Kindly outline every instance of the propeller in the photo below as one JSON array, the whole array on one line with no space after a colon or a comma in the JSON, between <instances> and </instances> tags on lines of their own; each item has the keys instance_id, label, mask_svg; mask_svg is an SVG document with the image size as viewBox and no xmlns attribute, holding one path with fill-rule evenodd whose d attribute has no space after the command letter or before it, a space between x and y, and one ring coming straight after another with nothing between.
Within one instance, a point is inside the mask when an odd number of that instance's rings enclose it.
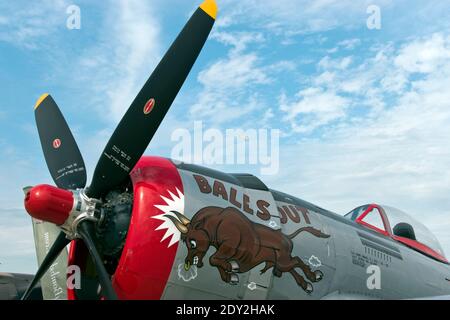
<instances>
[{"instance_id":1,"label":"propeller","mask_svg":"<svg viewBox=\"0 0 450 320\"><path fill-rule=\"evenodd\" d=\"M102 198L109 192L127 181L131 172L145 151L160 125L189 74L203 47L214 24L217 13L217 6L215 0L205 0L194 13L143 87L118 125L102 153L95 169L91 184L86 190L86 171L83 159L75 140L61 112L52 97L46 93L39 99L35 107L36 122L45 159L51 175L58 188L46 185L41 185L26 190L25 205L27 211L32 217L56 224L62 229L61 233L51 248L22 299L27 299L31 291L61 252L72 239L82 239L88 249L95 266L104 297L109 300L117 299L111 280L96 246L94 235L99 219Z\"/></svg>"}]
</instances>

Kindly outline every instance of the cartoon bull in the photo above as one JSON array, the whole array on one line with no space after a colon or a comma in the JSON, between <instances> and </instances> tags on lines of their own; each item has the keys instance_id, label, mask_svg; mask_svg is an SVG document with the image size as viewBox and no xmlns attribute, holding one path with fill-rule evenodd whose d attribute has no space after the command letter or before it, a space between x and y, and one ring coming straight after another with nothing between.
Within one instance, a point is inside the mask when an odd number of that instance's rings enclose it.
<instances>
[{"instance_id":1,"label":"cartoon bull","mask_svg":"<svg viewBox=\"0 0 450 320\"><path fill-rule=\"evenodd\" d=\"M306 281L294 268L300 268L310 282L319 282L323 277L323 273L318 270L314 271L297 256L292 257L293 244L292 239L303 232L308 232L316 237L325 238L330 236L312 227L301 228L290 235L285 235L279 230L274 230L266 226L253 222L249 219L236 208L205 207L197 212L191 220L179 212L172 212L176 217L169 215L164 216L170 219L181 233L181 239L185 242L188 252L185 262L185 269L189 270L192 265L197 265L200 269L203 265L203 258L211 245L217 250L209 259L210 265L217 268L223 281L232 284L236 284L240 281L237 273L245 273L265 261L265 266L261 271L261 275L272 268L275 276L280 277L283 273L288 272L292 275L297 283L305 292L310 293L314 290L311 283Z\"/></svg>"}]
</instances>

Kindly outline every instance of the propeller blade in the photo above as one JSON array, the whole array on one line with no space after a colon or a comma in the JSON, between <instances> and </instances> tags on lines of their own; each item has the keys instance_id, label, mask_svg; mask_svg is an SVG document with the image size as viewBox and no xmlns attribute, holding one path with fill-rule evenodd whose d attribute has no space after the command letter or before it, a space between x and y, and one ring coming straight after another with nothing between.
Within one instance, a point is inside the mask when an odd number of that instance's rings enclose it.
<instances>
[{"instance_id":1,"label":"propeller blade","mask_svg":"<svg viewBox=\"0 0 450 320\"><path fill-rule=\"evenodd\" d=\"M89 251L95 265L98 276L102 289L103 295L109 300L119 300L114 289L111 282L110 277L104 266L103 262L98 252L92 237L91 235L92 231L91 227L87 221L80 223L78 231L79 235L80 235Z\"/></svg>"},{"instance_id":2,"label":"propeller blade","mask_svg":"<svg viewBox=\"0 0 450 320\"><path fill-rule=\"evenodd\" d=\"M29 296L33 289L44 275L67 245L71 242L67 239L65 233L61 232L48 252L45 258L39 268L31 283L22 297L22 300L28 300Z\"/></svg>"},{"instance_id":3,"label":"propeller blade","mask_svg":"<svg viewBox=\"0 0 450 320\"><path fill-rule=\"evenodd\" d=\"M86 184L86 172L84 162L76 142L61 112L52 97L45 93L37 102L35 108L35 116L41 144L48 168L55 183L59 188L68 189L73 189L84 188Z\"/></svg>"},{"instance_id":4,"label":"propeller blade","mask_svg":"<svg viewBox=\"0 0 450 320\"><path fill-rule=\"evenodd\" d=\"M109 190L123 183L142 155L145 151L181 88L201 51L214 24L217 12L217 6L214 0L206 0L195 12L170 48L133 102L117 127L100 158L94 173L93 180L86 195L92 198L100 198Z\"/></svg>"}]
</instances>

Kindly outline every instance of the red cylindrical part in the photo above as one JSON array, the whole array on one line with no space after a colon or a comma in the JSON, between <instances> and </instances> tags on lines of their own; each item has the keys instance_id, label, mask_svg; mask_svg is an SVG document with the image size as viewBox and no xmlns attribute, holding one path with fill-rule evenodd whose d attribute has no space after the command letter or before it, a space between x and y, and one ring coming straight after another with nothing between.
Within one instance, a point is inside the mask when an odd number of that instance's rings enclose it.
<instances>
[{"instance_id":1,"label":"red cylindrical part","mask_svg":"<svg viewBox=\"0 0 450 320\"><path fill-rule=\"evenodd\" d=\"M74 197L72 192L48 185L40 185L31 189L27 194L25 198L25 207L28 213L34 218L44 221L53 223L57 225L62 225L67 219L74 205Z\"/></svg>"}]
</instances>

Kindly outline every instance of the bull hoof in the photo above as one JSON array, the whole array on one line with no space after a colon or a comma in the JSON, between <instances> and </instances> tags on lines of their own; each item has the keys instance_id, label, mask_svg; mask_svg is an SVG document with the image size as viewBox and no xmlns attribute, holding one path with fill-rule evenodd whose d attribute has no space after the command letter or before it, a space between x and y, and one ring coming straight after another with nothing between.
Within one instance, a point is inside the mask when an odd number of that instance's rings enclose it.
<instances>
[{"instance_id":1,"label":"bull hoof","mask_svg":"<svg viewBox=\"0 0 450 320\"><path fill-rule=\"evenodd\" d=\"M313 281L318 282L323 279L323 273L319 270L318 270L314 272L315 276L315 280Z\"/></svg>"},{"instance_id":2,"label":"bull hoof","mask_svg":"<svg viewBox=\"0 0 450 320\"><path fill-rule=\"evenodd\" d=\"M231 266L231 272L238 272L239 270L239 266L237 262L233 260L229 262Z\"/></svg>"},{"instance_id":3,"label":"bull hoof","mask_svg":"<svg viewBox=\"0 0 450 320\"><path fill-rule=\"evenodd\" d=\"M313 287L311 283L307 283L306 288L304 289L307 294L311 294L313 291Z\"/></svg>"},{"instance_id":4,"label":"bull hoof","mask_svg":"<svg viewBox=\"0 0 450 320\"><path fill-rule=\"evenodd\" d=\"M232 285L237 285L239 283L239 279L238 275L234 274L231 274L230 277L230 282L228 282Z\"/></svg>"}]
</instances>

